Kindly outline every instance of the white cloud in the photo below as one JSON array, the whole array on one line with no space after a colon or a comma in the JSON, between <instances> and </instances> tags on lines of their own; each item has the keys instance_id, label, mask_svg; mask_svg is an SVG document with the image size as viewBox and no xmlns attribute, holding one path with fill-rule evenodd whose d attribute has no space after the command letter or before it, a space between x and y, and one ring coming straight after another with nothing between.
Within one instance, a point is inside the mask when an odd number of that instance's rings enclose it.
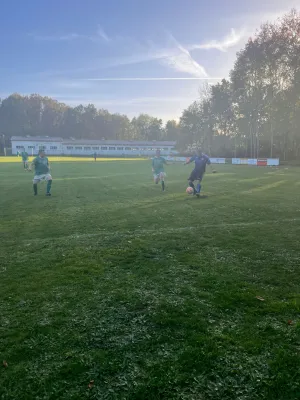
<instances>
[{"instance_id":1,"label":"white cloud","mask_svg":"<svg viewBox=\"0 0 300 400\"><path fill-rule=\"evenodd\" d=\"M177 41L171 33L168 33L169 40L173 46L174 50L171 51L167 56L162 58L160 62L164 65L166 65L175 70L179 72L183 72L198 78L208 78L208 75L204 67L197 62L191 55L189 51L179 43Z\"/></svg>"},{"instance_id":2,"label":"white cloud","mask_svg":"<svg viewBox=\"0 0 300 400\"><path fill-rule=\"evenodd\" d=\"M86 35L75 33L69 33L61 35L42 35L31 33L29 33L29 36L34 38L35 40L40 41L61 41L65 42L79 40L79 39L84 40L86 40L96 42L100 40L107 42L111 40L99 24L97 30L96 34L92 35Z\"/></svg>"},{"instance_id":3,"label":"white cloud","mask_svg":"<svg viewBox=\"0 0 300 400\"><path fill-rule=\"evenodd\" d=\"M201 49L205 50L209 50L214 49L224 52L240 43L246 36L246 32L244 29L238 32L234 29L232 27L230 34L229 34L222 39L220 40L213 40L200 44L196 44L189 46L188 45L189 50Z\"/></svg>"},{"instance_id":4,"label":"white cloud","mask_svg":"<svg viewBox=\"0 0 300 400\"><path fill-rule=\"evenodd\" d=\"M185 73L194 77L201 78L209 77L204 68L192 57L188 49L184 47L170 34L168 34L169 41L171 45L165 48L156 45L152 42L147 41L147 44L142 44L137 42L131 38L119 38L121 37L110 38L100 26L98 25L97 34L92 36L82 35L74 33L60 36L42 36L30 34L37 40L46 41L72 41L78 39L87 39L95 42L101 40L109 44L116 49L118 45L129 48L134 55L118 57L114 59L101 59L101 61L96 61L92 67L74 69L74 73L82 71L94 71L107 68L153 61L157 60L161 64L167 66L176 71ZM56 74L60 74L60 71L52 71ZM65 73L70 73L73 71L65 71Z\"/></svg>"},{"instance_id":5,"label":"white cloud","mask_svg":"<svg viewBox=\"0 0 300 400\"><path fill-rule=\"evenodd\" d=\"M102 38L104 41L109 42L111 40L105 32L101 27L102 26L98 25L97 33L98 37Z\"/></svg>"}]
</instances>

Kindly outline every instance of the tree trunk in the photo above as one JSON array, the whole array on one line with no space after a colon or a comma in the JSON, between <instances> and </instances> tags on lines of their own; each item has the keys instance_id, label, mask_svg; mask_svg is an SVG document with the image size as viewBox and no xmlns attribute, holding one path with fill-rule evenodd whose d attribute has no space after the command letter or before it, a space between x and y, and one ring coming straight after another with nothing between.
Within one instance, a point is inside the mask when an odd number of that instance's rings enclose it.
<instances>
[{"instance_id":1,"label":"tree trunk","mask_svg":"<svg viewBox=\"0 0 300 400\"><path fill-rule=\"evenodd\" d=\"M253 143L253 139L252 126L252 121L250 121L250 158L252 158Z\"/></svg>"},{"instance_id":2,"label":"tree trunk","mask_svg":"<svg viewBox=\"0 0 300 400\"><path fill-rule=\"evenodd\" d=\"M273 144L274 140L273 125L271 120L270 125L271 134L270 147L271 145L270 152L270 158L273 158Z\"/></svg>"}]
</instances>

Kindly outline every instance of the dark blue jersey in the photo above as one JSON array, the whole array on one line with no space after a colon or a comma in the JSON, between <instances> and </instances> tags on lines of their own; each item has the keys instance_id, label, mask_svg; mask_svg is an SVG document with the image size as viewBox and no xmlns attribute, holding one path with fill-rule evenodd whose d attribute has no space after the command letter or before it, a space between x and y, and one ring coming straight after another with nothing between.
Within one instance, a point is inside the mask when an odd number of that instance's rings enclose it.
<instances>
[{"instance_id":1,"label":"dark blue jersey","mask_svg":"<svg viewBox=\"0 0 300 400\"><path fill-rule=\"evenodd\" d=\"M204 154L203 154L199 156L197 155L192 157L189 162L191 162L190 163L194 161L195 163L195 170L199 171L200 172L205 172L207 163L209 165L211 164L210 160L208 156Z\"/></svg>"}]
</instances>

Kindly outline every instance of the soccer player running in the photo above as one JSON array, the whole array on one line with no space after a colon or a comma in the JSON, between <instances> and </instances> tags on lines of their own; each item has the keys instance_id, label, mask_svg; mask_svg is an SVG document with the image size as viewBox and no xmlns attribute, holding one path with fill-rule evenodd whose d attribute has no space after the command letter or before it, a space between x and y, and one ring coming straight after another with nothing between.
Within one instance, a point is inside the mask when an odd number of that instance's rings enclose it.
<instances>
[{"instance_id":1,"label":"soccer player running","mask_svg":"<svg viewBox=\"0 0 300 400\"><path fill-rule=\"evenodd\" d=\"M24 149L21 154L23 165L25 170L28 170L29 165L28 164L29 160L29 156L27 152L24 150L26 149Z\"/></svg>"},{"instance_id":2,"label":"soccer player running","mask_svg":"<svg viewBox=\"0 0 300 400\"><path fill-rule=\"evenodd\" d=\"M51 196L51 193L52 177L50 173L50 167L48 159L45 155L45 154L44 150L39 150L39 154L32 162L32 166L33 166L35 170L35 174L33 180L33 185L34 195L36 196L38 192L37 189L37 184L42 181L47 181L46 194L46 196Z\"/></svg>"},{"instance_id":3,"label":"soccer player running","mask_svg":"<svg viewBox=\"0 0 300 400\"><path fill-rule=\"evenodd\" d=\"M206 165L210 165L211 168L213 173L217 172L212 168L210 160L208 156L202 152L203 151L199 149L195 151L195 155L188 160L184 165L191 164L189 163L195 162L195 167L191 173L188 179L189 182L189 186L193 188L194 193L192 193L198 197L200 197L201 185L202 180L205 172L206 172ZM197 180L198 182L197 186L195 189L194 181Z\"/></svg>"},{"instance_id":4,"label":"soccer player running","mask_svg":"<svg viewBox=\"0 0 300 400\"><path fill-rule=\"evenodd\" d=\"M154 182L157 184L161 181L162 190L164 193L165 189L165 180L166 174L164 170L164 165L167 165L166 159L161 156L160 150L157 150L155 156L152 161L152 171L154 175Z\"/></svg>"}]
</instances>

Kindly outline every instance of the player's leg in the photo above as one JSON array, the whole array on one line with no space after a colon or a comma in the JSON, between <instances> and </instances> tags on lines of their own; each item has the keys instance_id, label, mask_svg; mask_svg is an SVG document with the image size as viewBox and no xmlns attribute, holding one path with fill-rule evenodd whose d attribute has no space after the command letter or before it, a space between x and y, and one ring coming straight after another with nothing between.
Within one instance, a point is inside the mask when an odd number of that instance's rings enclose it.
<instances>
[{"instance_id":1,"label":"player's leg","mask_svg":"<svg viewBox=\"0 0 300 400\"><path fill-rule=\"evenodd\" d=\"M200 194L200 193L202 186L201 184L203 176L201 175L202 176L198 177L198 182L196 187L196 191L199 196Z\"/></svg>"},{"instance_id":2,"label":"player's leg","mask_svg":"<svg viewBox=\"0 0 300 400\"><path fill-rule=\"evenodd\" d=\"M194 185L194 182L191 180L189 180L189 186L193 188L193 194L196 195L197 193L196 189Z\"/></svg>"},{"instance_id":3,"label":"player's leg","mask_svg":"<svg viewBox=\"0 0 300 400\"><path fill-rule=\"evenodd\" d=\"M39 176L34 176L33 183L33 187L34 195L36 196L38 193L37 184L39 183L41 179L40 180Z\"/></svg>"},{"instance_id":4,"label":"player's leg","mask_svg":"<svg viewBox=\"0 0 300 400\"><path fill-rule=\"evenodd\" d=\"M46 196L51 196L51 192L52 180L52 176L49 174L47 174L45 180L46 178L47 183L46 192Z\"/></svg>"},{"instance_id":5,"label":"player's leg","mask_svg":"<svg viewBox=\"0 0 300 400\"><path fill-rule=\"evenodd\" d=\"M162 191L165 191L165 173L161 172L163 173L160 173L160 178L162 187Z\"/></svg>"},{"instance_id":6,"label":"player's leg","mask_svg":"<svg viewBox=\"0 0 300 400\"><path fill-rule=\"evenodd\" d=\"M196 172L198 172L194 169L191 173L189 179L188 177L189 185L189 186L193 188L193 194L196 195L197 193L196 189L194 185L194 181L197 179Z\"/></svg>"},{"instance_id":7,"label":"player's leg","mask_svg":"<svg viewBox=\"0 0 300 400\"><path fill-rule=\"evenodd\" d=\"M155 184L158 184L160 180L160 175L158 174L154 174L154 180Z\"/></svg>"}]
</instances>

